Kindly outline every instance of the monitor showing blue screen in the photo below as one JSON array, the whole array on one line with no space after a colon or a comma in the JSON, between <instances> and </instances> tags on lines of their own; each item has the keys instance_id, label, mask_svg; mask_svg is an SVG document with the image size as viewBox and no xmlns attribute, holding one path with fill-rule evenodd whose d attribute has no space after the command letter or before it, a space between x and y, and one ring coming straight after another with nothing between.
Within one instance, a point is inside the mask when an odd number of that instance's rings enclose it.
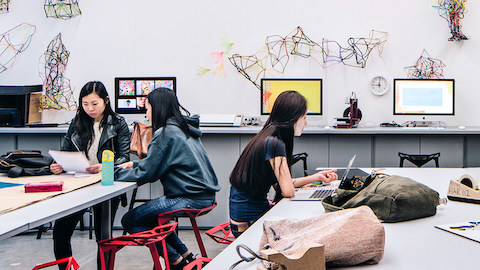
<instances>
[{"instance_id":1,"label":"monitor showing blue screen","mask_svg":"<svg viewBox=\"0 0 480 270\"><path fill-rule=\"evenodd\" d=\"M394 79L394 115L454 115L454 79Z\"/></svg>"},{"instance_id":2,"label":"monitor showing blue screen","mask_svg":"<svg viewBox=\"0 0 480 270\"><path fill-rule=\"evenodd\" d=\"M115 112L121 114L144 114L146 110L145 107L146 96L155 89L161 87L170 89L176 93L176 77L123 77L121 78L115 78Z\"/></svg>"}]
</instances>

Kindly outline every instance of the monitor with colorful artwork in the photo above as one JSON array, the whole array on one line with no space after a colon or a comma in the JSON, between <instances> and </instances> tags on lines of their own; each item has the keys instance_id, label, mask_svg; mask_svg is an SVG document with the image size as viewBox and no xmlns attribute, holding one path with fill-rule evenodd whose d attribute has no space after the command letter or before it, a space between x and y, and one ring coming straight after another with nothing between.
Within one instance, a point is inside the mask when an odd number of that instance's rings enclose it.
<instances>
[{"instance_id":1,"label":"monitor with colorful artwork","mask_svg":"<svg viewBox=\"0 0 480 270\"><path fill-rule=\"evenodd\" d=\"M454 115L454 79L394 79L394 115Z\"/></svg>"},{"instance_id":2,"label":"monitor with colorful artwork","mask_svg":"<svg viewBox=\"0 0 480 270\"><path fill-rule=\"evenodd\" d=\"M307 115L322 115L322 79L296 79L274 78L263 78L261 81L261 114L266 115L270 114L276 99L281 92L292 90L296 91L305 97L307 101Z\"/></svg>"},{"instance_id":3,"label":"monitor with colorful artwork","mask_svg":"<svg viewBox=\"0 0 480 270\"><path fill-rule=\"evenodd\" d=\"M176 93L176 77L122 77L120 78L115 78L115 112L122 114L141 114L145 113L145 106L146 96L155 89L161 87L170 89Z\"/></svg>"}]
</instances>

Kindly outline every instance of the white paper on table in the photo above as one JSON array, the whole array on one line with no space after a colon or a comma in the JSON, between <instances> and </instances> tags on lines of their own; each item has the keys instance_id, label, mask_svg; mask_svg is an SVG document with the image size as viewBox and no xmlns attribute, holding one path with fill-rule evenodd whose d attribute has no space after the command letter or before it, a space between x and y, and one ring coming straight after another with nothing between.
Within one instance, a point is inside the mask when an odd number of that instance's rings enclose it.
<instances>
[{"instance_id":1,"label":"white paper on table","mask_svg":"<svg viewBox=\"0 0 480 270\"><path fill-rule=\"evenodd\" d=\"M83 152L60 151L50 150L48 152L51 157L59 164L63 167L64 171L71 171L78 172L87 173L86 168L90 166L89 162Z\"/></svg>"}]
</instances>

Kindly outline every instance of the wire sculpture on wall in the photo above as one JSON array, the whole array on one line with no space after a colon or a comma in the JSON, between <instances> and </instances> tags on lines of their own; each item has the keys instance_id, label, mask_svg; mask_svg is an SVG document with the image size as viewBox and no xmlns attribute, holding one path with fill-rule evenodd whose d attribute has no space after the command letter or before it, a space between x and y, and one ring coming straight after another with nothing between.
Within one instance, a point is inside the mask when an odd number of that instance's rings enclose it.
<instances>
[{"instance_id":1,"label":"wire sculpture on wall","mask_svg":"<svg viewBox=\"0 0 480 270\"><path fill-rule=\"evenodd\" d=\"M54 110L77 110L77 105L73 96L73 92L70 84L70 80L62 75L64 74L70 53L63 44L61 37L61 33L59 33L49 44L46 51L42 56L39 65L44 68L44 73L40 72L40 75L43 80L43 90L42 97L40 101L40 108L45 110L49 109Z\"/></svg>"},{"instance_id":2,"label":"wire sculpture on wall","mask_svg":"<svg viewBox=\"0 0 480 270\"><path fill-rule=\"evenodd\" d=\"M383 46L387 39L387 32L384 32L372 30L368 38L348 38L346 47L342 47L338 42L323 39L321 44L314 41L307 36L301 27L297 27L285 37L277 35L267 36L264 46L253 55L243 56L238 54L234 54L229 57L229 61L237 70L242 75L251 82L259 89L261 88L258 82L259 78L264 77L270 71L280 73L284 73L291 55L311 59L319 63L324 68L333 63L342 63L348 66L364 68L367 60L374 48L377 48L380 56L383 50ZM317 55L322 55L321 59L317 60Z\"/></svg>"},{"instance_id":3,"label":"wire sculpture on wall","mask_svg":"<svg viewBox=\"0 0 480 270\"><path fill-rule=\"evenodd\" d=\"M82 14L77 0L45 0L44 7L45 14L47 18L57 18L66 20Z\"/></svg>"},{"instance_id":4,"label":"wire sculpture on wall","mask_svg":"<svg viewBox=\"0 0 480 270\"><path fill-rule=\"evenodd\" d=\"M418 58L413 66L408 66L404 68L407 74L408 78L428 79L443 78L443 71L445 64L441 60L437 59L431 58L424 48L420 57Z\"/></svg>"},{"instance_id":5,"label":"wire sculpture on wall","mask_svg":"<svg viewBox=\"0 0 480 270\"><path fill-rule=\"evenodd\" d=\"M8 13L9 11L9 4L10 0L0 0L0 14Z\"/></svg>"},{"instance_id":6,"label":"wire sculpture on wall","mask_svg":"<svg viewBox=\"0 0 480 270\"><path fill-rule=\"evenodd\" d=\"M452 35L449 39L449 41L455 41L468 40L469 38L465 35L463 33L461 29L462 25L461 21L464 17L464 13L467 11L465 6L466 0L432 0L435 2L431 5L438 10L440 17L444 18L448 23L450 31Z\"/></svg>"},{"instance_id":7,"label":"wire sculpture on wall","mask_svg":"<svg viewBox=\"0 0 480 270\"><path fill-rule=\"evenodd\" d=\"M13 65L16 58L19 54L27 49L31 41L33 36L36 31L36 27L34 25L23 23L11 29L0 35L0 74L6 70Z\"/></svg>"},{"instance_id":8,"label":"wire sculpture on wall","mask_svg":"<svg viewBox=\"0 0 480 270\"><path fill-rule=\"evenodd\" d=\"M221 38L221 42L222 41L220 45L223 49L223 51L215 51L210 53L210 55L213 59L214 63L216 66L213 70L213 73L221 77L225 76L224 63L224 57L229 54L232 47L234 43L225 38ZM203 66L199 66L197 69L197 74L198 76L202 76L206 74L212 70L213 69L209 68Z\"/></svg>"}]
</instances>

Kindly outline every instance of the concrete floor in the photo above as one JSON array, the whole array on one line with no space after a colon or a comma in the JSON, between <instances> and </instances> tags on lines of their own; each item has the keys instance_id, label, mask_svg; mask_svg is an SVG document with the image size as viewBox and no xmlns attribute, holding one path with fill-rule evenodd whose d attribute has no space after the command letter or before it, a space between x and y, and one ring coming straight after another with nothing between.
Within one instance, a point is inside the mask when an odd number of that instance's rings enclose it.
<instances>
[{"instance_id":1,"label":"concrete floor","mask_svg":"<svg viewBox=\"0 0 480 270\"><path fill-rule=\"evenodd\" d=\"M52 230L43 233L41 239L36 240L36 233L26 233L0 241L0 270L30 270L36 265L55 260L53 252ZM97 246L95 240L90 240L88 236L88 230L82 231L76 230L72 238L72 245L74 258L80 265L80 269L91 270L96 270L96 258ZM115 269L119 269L152 270L153 264L148 247L125 247L117 253L115 263ZM202 231L202 237L209 257L213 258L224 249L226 245L217 243L211 239ZM200 254L196 240L192 230L180 230L179 235L182 240L191 251L195 254ZM114 230L114 236L118 236L122 234L122 230ZM51 267L45 269L59 269L56 267Z\"/></svg>"}]
</instances>

